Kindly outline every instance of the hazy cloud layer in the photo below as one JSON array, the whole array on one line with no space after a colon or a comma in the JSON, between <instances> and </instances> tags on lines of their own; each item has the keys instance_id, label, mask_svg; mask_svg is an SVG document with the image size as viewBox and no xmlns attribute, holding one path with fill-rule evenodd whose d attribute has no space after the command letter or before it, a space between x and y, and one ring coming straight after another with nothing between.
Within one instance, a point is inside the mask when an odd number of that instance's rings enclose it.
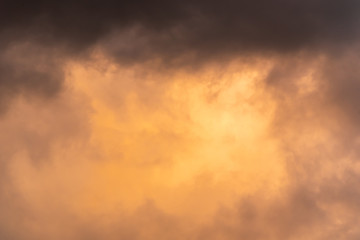
<instances>
[{"instance_id":1,"label":"hazy cloud layer","mask_svg":"<svg viewBox=\"0 0 360 240\"><path fill-rule=\"evenodd\" d=\"M222 240L305 239L324 240L332 239L359 240L360 192L357 188L360 182L359 137L360 96L358 31L360 3L356 0L304 1L275 0L267 1L158 1L114 1L1 1L0 6L0 211L0 240L79 239L155 240L164 239Z\"/></svg>"}]
</instances>

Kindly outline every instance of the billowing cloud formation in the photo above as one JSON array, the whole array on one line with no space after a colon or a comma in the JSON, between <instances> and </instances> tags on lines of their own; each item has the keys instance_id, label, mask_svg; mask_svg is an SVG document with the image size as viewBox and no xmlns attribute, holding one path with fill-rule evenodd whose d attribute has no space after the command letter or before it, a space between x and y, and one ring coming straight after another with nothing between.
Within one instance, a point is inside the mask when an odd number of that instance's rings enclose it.
<instances>
[{"instance_id":1,"label":"billowing cloud formation","mask_svg":"<svg viewBox=\"0 0 360 240\"><path fill-rule=\"evenodd\" d=\"M291 52L309 48L315 51L332 48L336 46L350 44L357 41L360 5L356 0L335 1L286 1L282 0L262 1L183 1L162 1L132 1L119 3L115 1L64 1L58 2L36 1L29 2L17 1L2 1L0 7L2 11L0 22L0 35L2 51L20 43L34 43L48 48L45 58L51 62L63 56L83 54L99 44L108 54L123 62L129 62L157 58L165 62L185 62L198 63L206 60L237 55L276 53ZM31 66L15 66L3 55L1 62L1 69L8 69L1 74L1 87L9 95L25 92L40 92L46 95L54 93L63 82L51 72L61 70L57 63L38 69L44 62L37 62L30 55ZM53 48L63 50L53 52ZM42 81L45 77L51 81Z\"/></svg>"},{"instance_id":2,"label":"billowing cloud formation","mask_svg":"<svg viewBox=\"0 0 360 240\"><path fill-rule=\"evenodd\" d=\"M359 183L359 80L358 31L360 3L354 0L332 1L184 1L136 1L119 3L114 1L63 1L1 2L0 33L0 239L14 239L192 239L196 240L275 239L360 239L358 224L360 193L356 187Z\"/></svg>"}]
</instances>

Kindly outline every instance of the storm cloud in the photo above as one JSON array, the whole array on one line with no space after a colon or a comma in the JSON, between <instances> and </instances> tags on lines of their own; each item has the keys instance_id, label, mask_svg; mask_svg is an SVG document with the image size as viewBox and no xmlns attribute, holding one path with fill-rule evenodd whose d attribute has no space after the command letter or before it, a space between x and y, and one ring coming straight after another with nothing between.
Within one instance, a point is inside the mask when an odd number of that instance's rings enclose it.
<instances>
[{"instance_id":1,"label":"storm cloud","mask_svg":"<svg viewBox=\"0 0 360 240\"><path fill-rule=\"evenodd\" d=\"M360 181L359 149L360 91L360 63L359 48L360 2L356 0L317 0L191 1L187 0L123 1L13 1L3 0L0 4L0 210L0 238L6 240L55 239L119 239L123 240L186 239L200 240L313 239L359 239L360 192L356 188Z\"/></svg>"},{"instance_id":2,"label":"storm cloud","mask_svg":"<svg viewBox=\"0 0 360 240\"><path fill-rule=\"evenodd\" d=\"M85 55L95 47L99 46L110 56L123 63L133 63L156 58L163 62L177 64L182 63L198 64L205 61L255 54L260 55L283 54L305 50L317 51L326 51L356 43L358 36L359 13L360 5L356 0L336 1L338 0L296 1L273 0L269 1L160 1L56 1L5 1L1 2L0 36L3 53L16 44L31 43L25 48L35 48L30 44L46 48L43 58L50 62L45 68L37 70L44 63L22 54L22 58L31 58L31 66L23 66L15 65L2 54L1 61L1 90L10 97L25 92L47 96L51 96L61 89L62 80L60 76L54 77L52 72L62 72L62 67L58 59L65 56L78 57Z\"/></svg>"}]
</instances>

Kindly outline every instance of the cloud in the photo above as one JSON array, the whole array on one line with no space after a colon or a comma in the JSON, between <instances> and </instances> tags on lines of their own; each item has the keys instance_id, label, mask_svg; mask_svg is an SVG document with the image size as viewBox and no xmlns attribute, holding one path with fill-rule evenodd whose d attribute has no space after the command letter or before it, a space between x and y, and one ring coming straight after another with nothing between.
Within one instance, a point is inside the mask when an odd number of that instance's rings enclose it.
<instances>
[{"instance_id":1,"label":"cloud","mask_svg":"<svg viewBox=\"0 0 360 240\"><path fill-rule=\"evenodd\" d=\"M94 44L112 31L138 25L143 26L144 34L159 35L165 35L165 52L175 45L184 46L186 50L190 49L201 52L216 52L244 50L251 50L261 51L267 49L277 51L295 50L313 45L326 43L348 41L357 36L358 11L360 6L358 2L353 0L337 1L285 1L281 0L263 1L200 1L164 1L158 0L150 3L146 1L117 2L113 1L95 1L86 4L81 1L72 1L52 2L34 1L30 4L17 4L20 2L5 1L1 4L4 11L2 26L3 31L13 29L27 33L34 34L38 40L50 40L56 43L64 43L81 48Z\"/></svg>"},{"instance_id":2,"label":"cloud","mask_svg":"<svg viewBox=\"0 0 360 240\"><path fill-rule=\"evenodd\" d=\"M103 1L37 1L1 1L0 8L5 12L0 17L0 187L0 239L192 239L196 240L239 239L358 239L359 192L356 188L359 182L359 80L358 31L360 3L354 0L287 1L283 0L233 1L135 1L129 2Z\"/></svg>"},{"instance_id":3,"label":"cloud","mask_svg":"<svg viewBox=\"0 0 360 240\"><path fill-rule=\"evenodd\" d=\"M304 50L311 51L327 51L357 42L360 4L356 0L333 1L286 1L282 0L262 1L179 1L141 1L119 2L109 0L88 2L78 1L68 1L54 2L34 1L27 3L20 1L2 1L1 6L3 13L0 20L0 37L3 51L8 51L7 55L1 57L1 73L0 84L2 91L2 108L6 109L7 101L23 93L45 97L54 95L62 89L63 78L60 74L64 67L58 58L70 57L75 58L83 57L87 58L92 51L99 48L109 56L123 64L147 61L156 59L164 64L174 66L195 66L208 61L220 61L240 56L283 54ZM27 49L32 48L35 55L29 55L29 51L24 55L18 51L14 53L14 46L25 44ZM27 63L14 62L8 59L11 54L21 54L22 58L29 59ZM43 57L46 61L40 60L38 54ZM43 49L39 53L39 45Z\"/></svg>"},{"instance_id":4,"label":"cloud","mask_svg":"<svg viewBox=\"0 0 360 240\"><path fill-rule=\"evenodd\" d=\"M121 67L110 59L101 57L93 62L67 62L65 91L51 101L28 102L25 97L16 100L1 121L1 163L4 167L0 185L3 213L0 223L2 238L31 239L175 239L320 239L356 239L359 235L356 227L358 208L356 204L359 194L353 186L357 184L359 171L356 135L356 118L351 118L351 108L344 108L352 100L341 102L336 97L339 89L332 86L348 80L353 83L353 78L343 78L342 68L327 67L353 58L352 54L337 58L307 54L245 62L241 60L228 64L211 65L196 72L183 71L162 73L148 64ZM353 136L350 146L348 136Z\"/></svg>"}]
</instances>

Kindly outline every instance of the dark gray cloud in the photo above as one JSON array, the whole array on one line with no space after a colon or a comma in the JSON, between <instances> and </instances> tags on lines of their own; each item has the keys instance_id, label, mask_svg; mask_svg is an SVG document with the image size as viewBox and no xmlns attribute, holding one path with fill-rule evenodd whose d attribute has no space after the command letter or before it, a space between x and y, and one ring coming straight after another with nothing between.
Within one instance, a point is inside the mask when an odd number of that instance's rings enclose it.
<instances>
[{"instance_id":1,"label":"dark gray cloud","mask_svg":"<svg viewBox=\"0 0 360 240\"><path fill-rule=\"evenodd\" d=\"M357 41L360 4L357 0L330 0L303 1L297 0L287 1L283 0L231 1L181 1L177 0L167 1L162 0L150 1L115 1L111 0L101 1L11 1L5 0L0 3L1 14L0 19L0 37L3 51L20 42L31 42L46 48L45 54L50 62L62 55L67 56L82 55L99 43L107 53L124 64L146 59L159 58L168 63L173 62L184 56L189 56L182 61L195 63L211 60L220 60L224 57L250 54L285 53L311 49L317 51L345 45ZM6 100L23 93L30 93L45 96L51 96L62 88L61 64L50 64L48 69L39 70L32 66L25 67L15 62L11 64L2 58L0 63L1 73L0 77L1 105L7 105ZM53 56L53 49L59 49L57 56ZM29 56L29 61L36 64L33 56Z\"/></svg>"},{"instance_id":2,"label":"dark gray cloud","mask_svg":"<svg viewBox=\"0 0 360 240\"><path fill-rule=\"evenodd\" d=\"M6 110L9 104L11 104L12 97L21 94L31 99L31 96L37 96L47 98L51 97L57 94L61 87L64 75L61 68L61 60L56 58L55 50L45 49L26 43L17 43L14 45L2 50L0 57L0 114Z\"/></svg>"},{"instance_id":3,"label":"dark gray cloud","mask_svg":"<svg viewBox=\"0 0 360 240\"><path fill-rule=\"evenodd\" d=\"M39 40L65 43L80 49L88 47L114 30L136 25L141 25L150 33L159 35L164 34L168 35L164 52L169 47L179 48L184 51L191 49L201 52L216 52L240 50L264 50L285 51L297 49L315 45L319 47L325 43L350 42L358 33L359 14L360 6L359 2L354 0L339 1L335 0L299 1L272 0L242 1L160 1L108 1L63 1L59 2L37 1L28 2L18 1L2 1L1 8L3 13L0 22L2 32L11 32L15 35L28 34Z\"/></svg>"}]
</instances>

